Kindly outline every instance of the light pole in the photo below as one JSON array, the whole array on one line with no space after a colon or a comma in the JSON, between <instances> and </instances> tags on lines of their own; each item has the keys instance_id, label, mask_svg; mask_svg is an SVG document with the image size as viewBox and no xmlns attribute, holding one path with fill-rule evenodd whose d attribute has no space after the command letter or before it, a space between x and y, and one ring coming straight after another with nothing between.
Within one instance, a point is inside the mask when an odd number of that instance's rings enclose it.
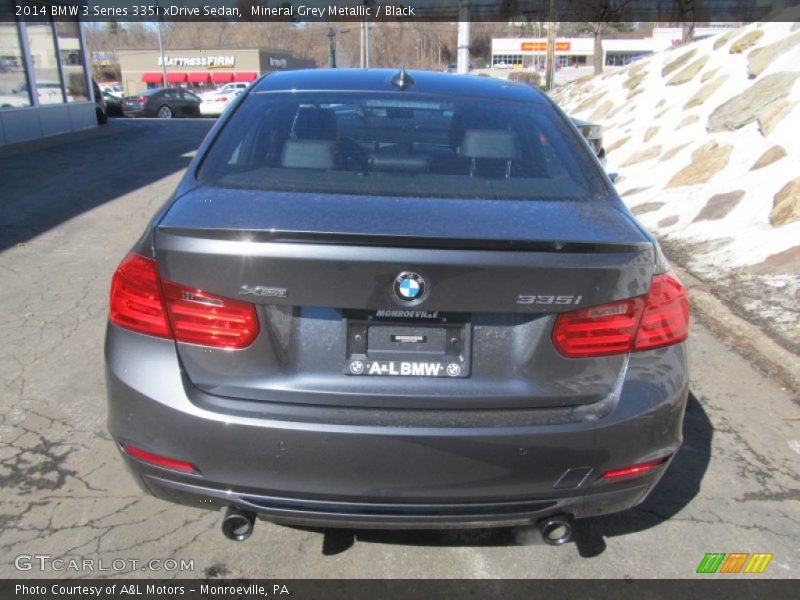
<instances>
[{"instance_id":1,"label":"light pole","mask_svg":"<svg viewBox=\"0 0 800 600\"><path fill-rule=\"evenodd\" d=\"M158 16L157 21L159 49L162 69L162 86L166 88L168 83L167 76L167 68L164 50L164 43L162 39L162 24L160 8L157 0L156 2L156 8L158 12Z\"/></svg>"}]
</instances>

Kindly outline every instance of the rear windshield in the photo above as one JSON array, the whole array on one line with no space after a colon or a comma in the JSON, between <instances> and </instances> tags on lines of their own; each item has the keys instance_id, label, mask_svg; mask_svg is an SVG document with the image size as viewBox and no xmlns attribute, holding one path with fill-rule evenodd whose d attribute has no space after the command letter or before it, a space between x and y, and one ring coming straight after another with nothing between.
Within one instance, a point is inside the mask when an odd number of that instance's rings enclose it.
<instances>
[{"instance_id":1,"label":"rear windshield","mask_svg":"<svg viewBox=\"0 0 800 600\"><path fill-rule=\"evenodd\" d=\"M548 105L429 95L339 92L277 93L253 93L230 119L206 155L197 177L203 183L219 187L335 194L506 199L587 199L606 194L605 183L589 150L560 115Z\"/></svg>"}]
</instances>

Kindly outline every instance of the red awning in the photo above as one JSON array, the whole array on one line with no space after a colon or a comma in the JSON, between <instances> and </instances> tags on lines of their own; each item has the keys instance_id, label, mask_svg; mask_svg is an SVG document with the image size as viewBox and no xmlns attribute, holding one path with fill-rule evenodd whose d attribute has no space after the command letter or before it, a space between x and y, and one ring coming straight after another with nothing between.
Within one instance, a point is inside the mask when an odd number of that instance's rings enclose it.
<instances>
[{"instance_id":1,"label":"red awning","mask_svg":"<svg viewBox=\"0 0 800 600\"><path fill-rule=\"evenodd\" d=\"M238 72L233 74L235 82L251 82L257 78L257 72Z\"/></svg>"},{"instance_id":2,"label":"red awning","mask_svg":"<svg viewBox=\"0 0 800 600\"><path fill-rule=\"evenodd\" d=\"M227 72L211 72L211 78L212 82L217 83L227 83L233 81L233 73Z\"/></svg>"},{"instance_id":3,"label":"red awning","mask_svg":"<svg viewBox=\"0 0 800 600\"><path fill-rule=\"evenodd\" d=\"M143 74L141 80L145 83L163 83L163 77L162 73L154 72L147 72Z\"/></svg>"},{"instance_id":4,"label":"red awning","mask_svg":"<svg viewBox=\"0 0 800 600\"><path fill-rule=\"evenodd\" d=\"M186 81L187 75L186 73L178 72L167 72L167 79L169 83L183 83Z\"/></svg>"},{"instance_id":5,"label":"red awning","mask_svg":"<svg viewBox=\"0 0 800 600\"><path fill-rule=\"evenodd\" d=\"M205 72L189 72L186 80L190 83L208 83L210 79L209 73Z\"/></svg>"}]
</instances>

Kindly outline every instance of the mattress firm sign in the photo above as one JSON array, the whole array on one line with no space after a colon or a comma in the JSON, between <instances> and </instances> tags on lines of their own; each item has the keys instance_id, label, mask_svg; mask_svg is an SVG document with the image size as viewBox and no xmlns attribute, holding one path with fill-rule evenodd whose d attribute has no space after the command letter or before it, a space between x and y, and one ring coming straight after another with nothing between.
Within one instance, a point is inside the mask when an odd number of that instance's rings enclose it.
<instances>
[{"instance_id":1,"label":"mattress firm sign","mask_svg":"<svg viewBox=\"0 0 800 600\"><path fill-rule=\"evenodd\" d=\"M158 66L177 67L203 67L208 69L223 68L231 68L235 66L235 56L230 55L228 56L210 56L188 57L175 57L167 56L162 59L159 55L158 60Z\"/></svg>"}]
</instances>

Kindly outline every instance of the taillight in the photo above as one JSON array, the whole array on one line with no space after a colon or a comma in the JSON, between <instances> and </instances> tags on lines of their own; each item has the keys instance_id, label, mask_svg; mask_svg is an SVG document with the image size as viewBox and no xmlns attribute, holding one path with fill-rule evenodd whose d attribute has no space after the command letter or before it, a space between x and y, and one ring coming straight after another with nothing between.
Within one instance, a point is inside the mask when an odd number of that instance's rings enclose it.
<instances>
[{"instance_id":1,"label":"taillight","mask_svg":"<svg viewBox=\"0 0 800 600\"><path fill-rule=\"evenodd\" d=\"M137 103L143 104L147 102L147 97L143 96L138 96L134 101Z\"/></svg>"},{"instance_id":2,"label":"taillight","mask_svg":"<svg viewBox=\"0 0 800 600\"><path fill-rule=\"evenodd\" d=\"M639 297L558 315L552 337L557 350L566 357L576 358L611 355L655 348L674 344L684 340L688 337L689 305L684 287L672 273L653 276L649 293Z\"/></svg>"},{"instance_id":3,"label":"taillight","mask_svg":"<svg viewBox=\"0 0 800 600\"><path fill-rule=\"evenodd\" d=\"M224 98L219 98L214 101L219 102L223 103L228 102L229 99L226 97L222 97Z\"/></svg>"},{"instance_id":4,"label":"taillight","mask_svg":"<svg viewBox=\"0 0 800 600\"><path fill-rule=\"evenodd\" d=\"M248 346L258 336L259 328L255 305L227 298L159 279L157 264L155 260L131 252L122 262L115 273L112 282L110 304L110 321L123 328L153 336L173 339L177 341L221 348L238 349Z\"/></svg>"},{"instance_id":5,"label":"taillight","mask_svg":"<svg viewBox=\"0 0 800 600\"><path fill-rule=\"evenodd\" d=\"M197 289L185 287L168 281L162 281L163 288L173 333L177 341L215 347L237 349L246 347L255 339L259 330L255 308L252 304L214 295Z\"/></svg>"},{"instance_id":6,"label":"taillight","mask_svg":"<svg viewBox=\"0 0 800 600\"><path fill-rule=\"evenodd\" d=\"M129 253L118 267L112 279L110 298L110 321L123 328L153 336L168 338L172 337L168 322L159 281L157 265L155 260L146 258L134 253Z\"/></svg>"}]
</instances>

